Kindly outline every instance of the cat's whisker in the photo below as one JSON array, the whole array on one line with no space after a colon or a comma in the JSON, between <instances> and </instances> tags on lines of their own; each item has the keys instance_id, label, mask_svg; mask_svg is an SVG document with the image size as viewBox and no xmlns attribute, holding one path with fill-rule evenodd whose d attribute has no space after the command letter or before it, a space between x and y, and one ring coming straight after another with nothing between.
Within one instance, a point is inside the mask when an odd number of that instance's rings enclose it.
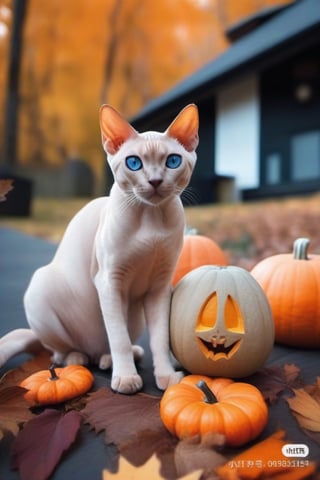
<instances>
[{"instance_id":1,"label":"cat's whisker","mask_svg":"<svg viewBox=\"0 0 320 480\"><path fill-rule=\"evenodd\" d=\"M122 200L121 204L119 204L119 209L121 214L123 214L133 205L140 201L136 196L131 190L127 190L126 192L125 190L125 195Z\"/></svg>"}]
</instances>

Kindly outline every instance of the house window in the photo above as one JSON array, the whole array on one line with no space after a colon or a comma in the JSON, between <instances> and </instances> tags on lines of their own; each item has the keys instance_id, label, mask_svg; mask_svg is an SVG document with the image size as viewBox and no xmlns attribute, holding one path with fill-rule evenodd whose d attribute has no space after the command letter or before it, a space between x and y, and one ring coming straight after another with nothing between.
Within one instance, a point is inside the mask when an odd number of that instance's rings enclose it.
<instances>
[{"instance_id":1,"label":"house window","mask_svg":"<svg viewBox=\"0 0 320 480\"><path fill-rule=\"evenodd\" d=\"M293 136L290 143L291 151L291 158L292 180L309 180L320 177L320 131L311 131L302 134L298 134Z\"/></svg>"},{"instance_id":2,"label":"house window","mask_svg":"<svg viewBox=\"0 0 320 480\"><path fill-rule=\"evenodd\" d=\"M277 184L281 182L281 157L279 153L273 153L269 155L268 154L266 161L266 183L270 185L272 185Z\"/></svg>"}]
</instances>

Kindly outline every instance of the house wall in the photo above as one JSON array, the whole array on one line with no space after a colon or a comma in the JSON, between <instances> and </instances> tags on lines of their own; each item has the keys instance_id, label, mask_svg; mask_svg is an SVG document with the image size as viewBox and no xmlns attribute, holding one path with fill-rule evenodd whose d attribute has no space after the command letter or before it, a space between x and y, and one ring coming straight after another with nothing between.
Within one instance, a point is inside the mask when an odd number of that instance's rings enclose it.
<instances>
[{"instance_id":1,"label":"house wall","mask_svg":"<svg viewBox=\"0 0 320 480\"><path fill-rule=\"evenodd\" d=\"M259 186L259 155L260 133L260 110L258 78L255 76L251 76L228 85L219 90L216 101L216 127L215 160L216 173L219 175L229 175L235 177L237 188L255 188Z\"/></svg>"},{"instance_id":2,"label":"house wall","mask_svg":"<svg viewBox=\"0 0 320 480\"><path fill-rule=\"evenodd\" d=\"M261 80L261 185L267 187L272 186L280 191L284 185L302 186L302 182L320 181L320 63L319 56L320 42L316 47L310 48L280 64L262 73ZM301 87L310 89L310 97L300 98L296 95Z\"/></svg>"}]
</instances>

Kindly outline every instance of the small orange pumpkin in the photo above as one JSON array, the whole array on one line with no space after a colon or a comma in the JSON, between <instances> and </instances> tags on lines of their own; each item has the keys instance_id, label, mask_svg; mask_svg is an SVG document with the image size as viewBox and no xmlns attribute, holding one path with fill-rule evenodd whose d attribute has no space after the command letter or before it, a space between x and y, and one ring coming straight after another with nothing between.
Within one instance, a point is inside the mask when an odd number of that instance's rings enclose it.
<instances>
[{"instance_id":1,"label":"small orange pumpkin","mask_svg":"<svg viewBox=\"0 0 320 480\"><path fill-rule=\"evenodd\" d=\"M199 435L203 436L208 433L218 433L225 436L226 444L230 446L240 446L257 437L263 431L268 419L268 408L259 390L252 385L245 383L238 383L226 378L213 378L196 375L190 375L183 378L180 383L168 387L163 396L160 403L160 415L164 424L169 431L181 439Z\"/></svg>"},{"instance_id":2,"label":"small orange pumpkin","mask_svg":"<svg viewBox=\"0 0 320 480\"><path fill-rule=\"evenodd\" d=\"M269 301L275 323L275 341L286 345L309 348L320 348L320 304L319 300L320 290L320 255L308 255L307 251L310 241L306 238L299 238L294 242L293 254L278 254L267 258L258 263L251 271L252 276L256 279L263 289Z\"/></svg>"},{"instance_id":3,"label":"small orange pumpkin","mask_svg":"<svg viewBox=\"0 0 320 480\"><path fill-rule=\"evenodd\" d=\"M192 270L204 265L219 265L224 266L228 264L226 256L218 244L208 237L201 235L195 235L189 234L184 236L183 247L178 260L171 285L175 286L180 280L184 276Z\"/></svg>"},{"instance_id":4,"label":"small orange pumpkin","mask_svg":"<svg viewBox=\"0 0 320 480\"><path fill-rule=\"evenodd\" d=\"M57 404L76 397L88 391L93 384L94 378L90 371L82 365L70 365L63 368L57 368L51 367L47 370L38 371L25 379L19 385L28 390L24 395L26 399L40 405Z\"/></svg>"}]
</instances>

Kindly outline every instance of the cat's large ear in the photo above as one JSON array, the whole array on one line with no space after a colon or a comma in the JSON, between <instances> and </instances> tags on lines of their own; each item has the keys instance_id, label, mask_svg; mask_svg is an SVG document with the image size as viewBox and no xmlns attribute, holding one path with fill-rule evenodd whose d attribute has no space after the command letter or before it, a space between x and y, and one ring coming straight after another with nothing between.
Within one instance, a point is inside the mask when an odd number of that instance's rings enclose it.
<instances>
[{"instance_id":1,"label":"cat's large ear","mask_svg":"<svg viewBox=\"0 0 320 480\"><path fill-rule=\"evenodd\" d=\"M112 107L109 105L102 105L100 109L100 124L102 140L102 143L106 153L113 155L117 152L123 143L130 138L135 138L138 134L136 130Z\"/></svg>"},{"instance_id":2,"label":"cat's large ear","mask_svg":"<svg viewBox=\"0 0 320 480\"><path fill-rule=\"evenodd\" d=\"M198 109L195 104L190 104L183 109L169 126L165 133L179 141L187 151L192 151L196 149L198 145L199 141L198 132L199 124Z\"/></svg>"}]
</instances>

